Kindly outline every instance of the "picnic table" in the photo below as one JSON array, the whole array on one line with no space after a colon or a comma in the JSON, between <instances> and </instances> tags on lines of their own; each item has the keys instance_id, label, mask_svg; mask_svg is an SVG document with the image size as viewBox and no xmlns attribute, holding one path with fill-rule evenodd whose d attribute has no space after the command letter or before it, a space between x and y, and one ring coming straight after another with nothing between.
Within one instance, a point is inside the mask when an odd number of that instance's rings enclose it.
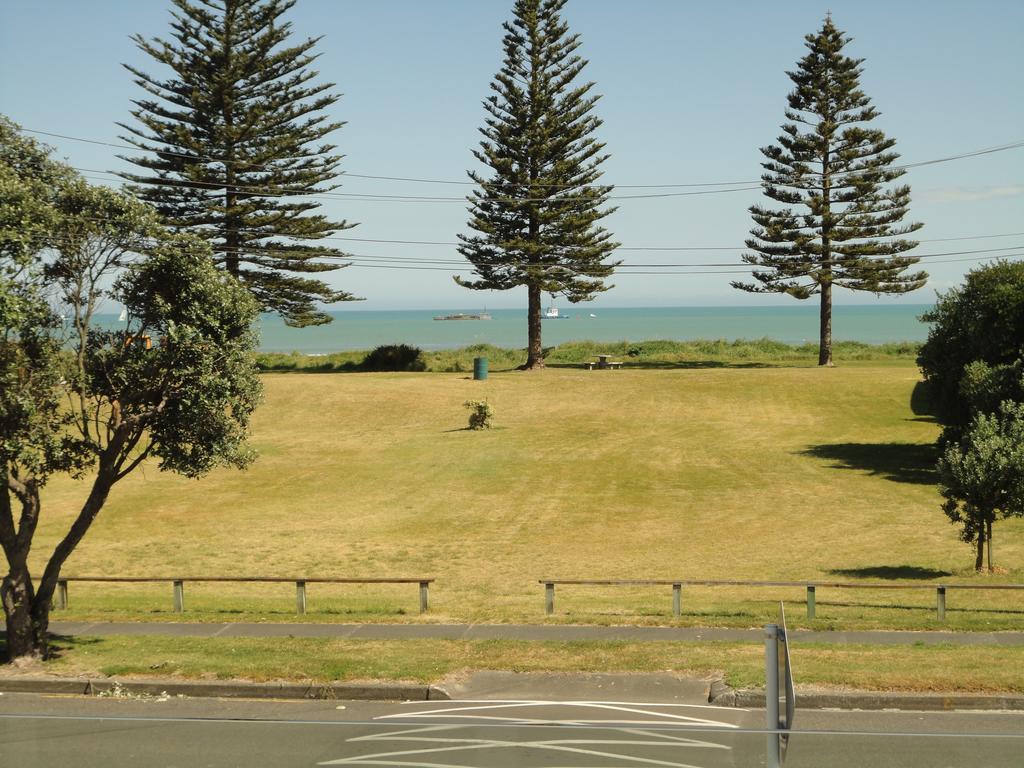
<instances>
[{"instance_id":1,"label":"picnic table","mask_svg":"<svg viewBox=\"0 0 1024 768\"><path fill-rule=\"evenodd\" d=\"M622 361L612 361L608 359L612 356L608 354L595 354L593 356L597 362L585 362L584 364L589 370L593 370L595 366L599 369L613 369L622 367Z\"/></svg>"}]
</instances>

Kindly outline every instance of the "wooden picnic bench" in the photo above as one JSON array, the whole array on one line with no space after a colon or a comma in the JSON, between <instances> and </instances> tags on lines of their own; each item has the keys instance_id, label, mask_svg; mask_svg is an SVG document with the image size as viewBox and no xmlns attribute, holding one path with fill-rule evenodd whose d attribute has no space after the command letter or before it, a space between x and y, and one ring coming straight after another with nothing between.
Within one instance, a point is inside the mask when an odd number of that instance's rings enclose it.
<instances>
[{"instance_id":1,"label":"wooden picnic bench","mask_svg":"<svg viewBox=\"0 0 1024 768\"><path fill-rule=\"evenodd\" d=\"M587 361L582 364L589 370L593 370L595 367L599 369L613 369L620 368L624 364L620 361L612 361L608 359L612 356L611 355L605 354L597 354L592 357L596 358L596 361Z\"/></svg>"}]
</instances>

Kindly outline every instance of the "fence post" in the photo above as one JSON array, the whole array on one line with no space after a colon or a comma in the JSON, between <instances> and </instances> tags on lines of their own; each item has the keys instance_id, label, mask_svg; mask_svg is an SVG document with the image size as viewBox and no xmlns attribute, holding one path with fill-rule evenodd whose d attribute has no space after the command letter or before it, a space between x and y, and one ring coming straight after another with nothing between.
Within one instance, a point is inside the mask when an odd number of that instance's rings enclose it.
<instances>
[{"instance_id":1,"label":"fence post","mask_svg":"<svg viewBox=\"0 0 1024 768\"><path fill-rule=\"evenodd\" d=\"M811 620L815 619L816 611L816 606L815 602L816 594L816 586L809 584L807 587L807 598L806 602L807 614L807 618Z\"/></svg>"},{"instance_id":2,"label":"fence post","mask_svg":"<svg viewBox=\"0 0 1024 768\"><path fill-rule=\"evenodd\" d=\"M428 610L428 598L429 582L425 581L421 581L419 584L419 589L420 605L419 603L420 613L426 613Z\"/></svg>"},{"instance_id":3,"label":"fence post","mask_svg":"<svg viewBox=\"0 0 1024 768\"><path fill-rule=\"evenodd\" d=\"M57 609L67 609L68 605L68 593L67 580L63 579L59 579L57 583Z\"/></svg>"},{"instance_id":4,"label":"fence post","mask_svg":"<svg viewBox=\"0 0 1024 768\"><path fill-rule=\"evenodd\" d=\"M937 596L937 617L939 621L945 621L945 616L946 602L945 598L946 594L946 586L937 586L936 590Z\"/></svg>"},{"instance_id":5,"label":"fence post","mask_svg":"<svg viewBox=\"0 0 1024 768\"><path fill-rule=\"evenodd\" d=\"M779 626L774 624L765 625L765 668L766 682L765 693L766 715L766 726L769 731L766 741L766 768L780 768L780 743L778 731L780 725L779 716L779 671L778 642Z\"/></svg>"},{"instance_id":6,"label":"fence post","mask_svg":"<svg viewBox=\"0 0 1024 768\"><path fill-rule=\"evenodd\" d=\"M680 617L681 613L681 583L673 583L672 587L673 591L673 617Z\"/></svg>"},{"instance_id":7,"label":"fence post","mask_svg":"<svg viewBox=\"0 0 1024 768\"><path fill-rule=\"evenodd\" d=\"M306 581L296 581L296 613L302 615L306 613Z\"/></svg>"},{"instance_id":8,"label":"fence post","mask_svg":"<svg viewBox=\"0 0 1024 768\"><path fill-rule=\"evenodd\" d=\"M554 611L554 597L555 585L551 582L545 582L545 606L546 614L551 615Z\"/></svg>"},{"instance_id":9,"label":"fence post","mask_svg":"<svg viewBox=\"0 0 1024 768\"><path fill-rule=\"evenodd\" d=\"M180 613L184 611L183 580L173 580L174 600L174 611Z\"/></svg>"}]
</instances>

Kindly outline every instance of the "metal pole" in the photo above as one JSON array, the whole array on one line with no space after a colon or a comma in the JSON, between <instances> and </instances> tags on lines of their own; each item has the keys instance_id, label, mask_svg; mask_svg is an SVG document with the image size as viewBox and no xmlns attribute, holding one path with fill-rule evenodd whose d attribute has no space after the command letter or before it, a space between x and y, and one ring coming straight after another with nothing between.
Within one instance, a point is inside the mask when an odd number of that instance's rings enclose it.
<instances>
[{"instance_id":1,"label":"metal pole","mask_svg":"<svg viewBox=\"0 0 1024 768\"><path fill-rule=\"evenodd\" d=\"M296 613L302 615L306 613L306 581L296 581Z\"/></svg>"},{"instance_id":2,"label":"metal pole","mask_svg":"<svg viewBox=\"0 0 1024 768\"><path fill-rule=\"evenodd\" d=\"M807 585L807 618L811 620L815 619L816 609L815 601L816 595L816 589L815 585Z\"/></svg>"},{"instance_id":3,"label":"metal pole","mask_svg":"<svg viewBox=\"0 0 1024 768\"><path fill-rule=\"evenodd\" d=\"M673 613L674 617L680 617L681 613L681 583L675 583L672 585L673 591Z\"/></svg>"},{"instance_id":4,"label":"metal pole","mask_svg":"<svg viewBox=\"0 0 1024 768\"><path fill-rule=\"evenodd\" d=\"M766 686L765 690L766 716L766 726L771 732L767 734L766 745L766 768L780 768L780 746L778 730L780 726L779 717L778 641L779 627L774 624L765 625L765 664Z\"/></svg>"},{"instance_id":5,"label":"metal pole","mask_svg":"<svg viewBox=\"0 0 1024 768\"><path fill-rule=\"evenodd\" d=\"M546 614L551 615L554 611L554 595L555 587L554 583L548 582L545 585L545 606Z\"/></svg>"},{"instance_id":6,"label":"metal pole","mask_svg":"<svg viewBox=\"0 0 1024 768\"><path fill-rule=\"evenodd\" d=\"M946 599L945 601L946 591L946 586L937 586L937 617L939 621L944 621L945 617Z\"/></svg>"}]
</instances>

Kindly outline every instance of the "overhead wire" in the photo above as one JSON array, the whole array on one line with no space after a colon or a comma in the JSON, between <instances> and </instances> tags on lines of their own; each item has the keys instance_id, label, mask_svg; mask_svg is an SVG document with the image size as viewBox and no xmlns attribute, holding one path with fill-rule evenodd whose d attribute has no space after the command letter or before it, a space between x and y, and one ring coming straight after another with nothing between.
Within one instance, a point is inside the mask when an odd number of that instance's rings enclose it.
<instances>
[{"instance_id":1,"label":"overhead wire","mask_svg":"<svg viewBox=\"0 0 1024 768\"><path fill-rule=\"evenodd\" d=\"M506 262L496 261L469 263L463 260L350 253L314 248L255 247L248 248L210 244L217 254L277 255L285 258L293 256L306 260L321 259L336 259L346 262L343 266L457 272L471 270L477 266L504 267ZM741 261L731 262L676 263L622 263L614 266L614 274L734 274L749 273L765 267ZM937 264L1013 257L1024 255L1024 244L994 248L948 251L922 254L902 253L895 256L914 260L929 259L928 264ZM586 273L588 270L560 264L537 264L541 268ZM967 259L942 259L949 256L972 256ZM883 257L867 259L880 262L892 257ZM729 271L703 271L711 268L718 269L724 268ZM85 220L104 221L85 216ZM1015 250L1021 253L1004 253Z\"/></svg>"},{"instance_id":2,"label":"overhead wire","mask_svg":"<svg viewBox=\"0 0 1024 768\"><path fill-rule=\"evenodd\" d=\"M223 158L164 150L153 147L145 149L133 144L120 144L53 132L23 128L24 132L139 152L145 152L190 160L226 164ZM531 186L553 188L598 188L606 186L627 189L658 189L692 187L727 186L731 187L762 183L760 179L754 180L693 183L637 184L603 184L589 185L535 184ZM999 145L957 153L937 158L890 166L889 170L904 170L986 155L1024 147L1024 139ZM478 182L352 173L341 171L339 177L345 177L417 183L477 186ZM674 196L672 192L656 195L619 196L615 199L641 199L652 197ZM249 167L259 170L267 167L243 161L232 161L235 166L241 168ZM464 200L466 198L454 198L428 197L439 201ZM701 193L732 191L741 190L708 190ZM863 171L853 170L840 173L855 174Z\"/></svg>"},{"instance_id":3,"label":"overhead wire","mask_svg":"<svg viewBox=\"0 0 1024 768\"><path fill-rule=\"evenodd\" d=\"M405 195L393 195L374 193L343 193L318 190L314 188L303 188L283 190L238 183L213 182L173 179L149 180L125 178L114 172L70 166L81 173L104 174L135 184L178 187L189 189L234 189L237 193L259 197L323 197L354 202L436 202L476 203L473 198L465 197ZM599 195L602 203L607 200L623 200L669 198L759 190L761 186L749 186L684 192L673 192L632 195ZM514 203L537 202L576 202L579 198L565 197L508 197L504 198L486 198L487 202L498 203L503 202ZM596 185L578 185L577 189L598 189ZM97 179L108 182L113 179ZM610 187L615 185L600 185Z\"/></svg>"}]
</instances>

